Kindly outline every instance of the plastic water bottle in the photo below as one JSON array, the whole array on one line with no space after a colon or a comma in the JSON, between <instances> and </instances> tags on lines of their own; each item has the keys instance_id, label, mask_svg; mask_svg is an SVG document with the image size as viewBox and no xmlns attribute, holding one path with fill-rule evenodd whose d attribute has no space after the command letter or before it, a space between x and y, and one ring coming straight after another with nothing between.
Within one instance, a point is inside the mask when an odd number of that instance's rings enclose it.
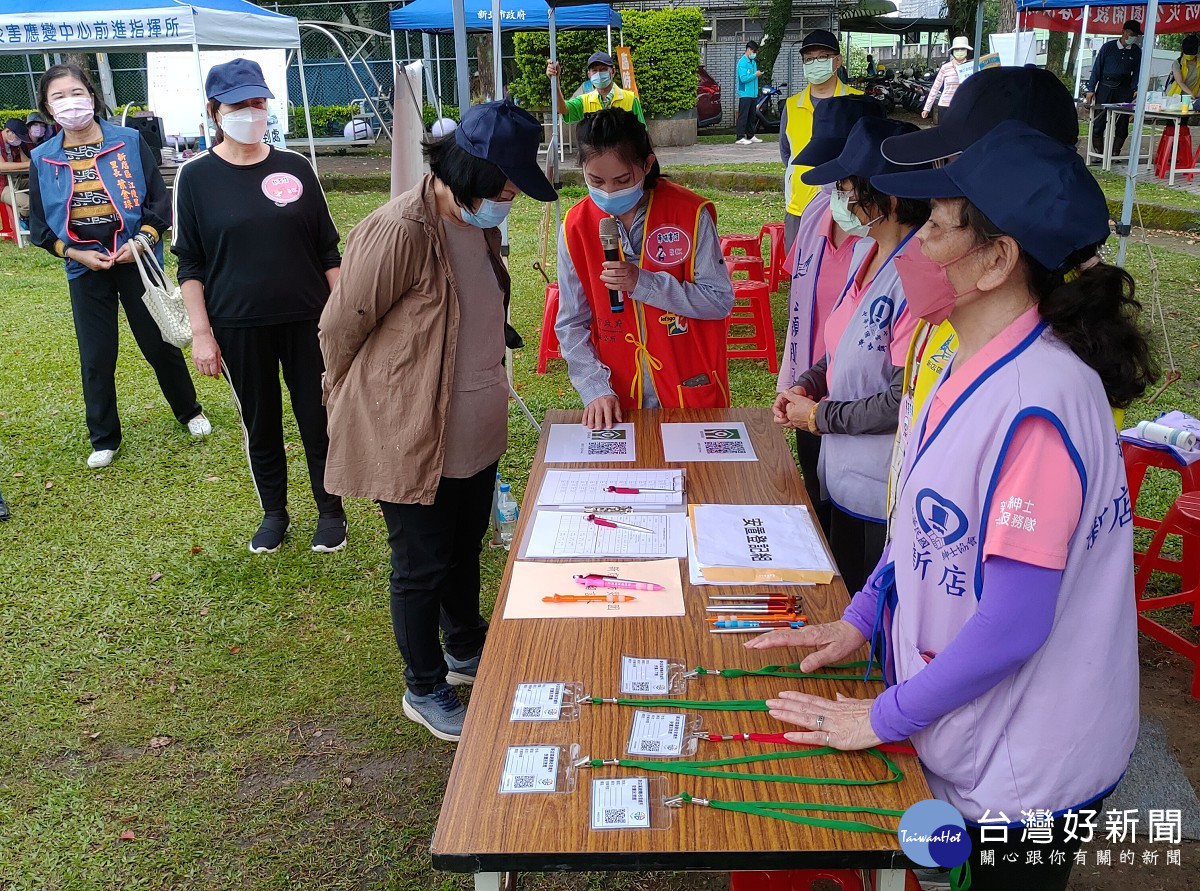
<instances>
[{"instance_id":1,"label":"plastic water bottle","mask_svg":"<svg viewBox=\"0 0 1200 891\"><path fill-rule=\"evenodd\" d=\"M519 513L519 507L518 503L511 493L511 486L507 483L501 483L500 492L497 503L497 518L499 525L501 542L506 549L510 549Z\"/></svg>"}]
</instances>

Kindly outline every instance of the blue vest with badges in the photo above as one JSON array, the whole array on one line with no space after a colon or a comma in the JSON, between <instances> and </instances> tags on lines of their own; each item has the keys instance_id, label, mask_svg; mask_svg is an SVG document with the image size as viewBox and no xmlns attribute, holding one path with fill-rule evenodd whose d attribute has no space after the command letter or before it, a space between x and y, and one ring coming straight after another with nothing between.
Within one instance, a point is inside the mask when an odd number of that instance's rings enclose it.
<instances>
[{"instance_id":1,"label":"blue vest with badges","mask_svg":"<svg viewBox=\"0 0 1200 891\"><path fill-rule=\"evenodd\" d=\"M92 161L111 202L116 209L120 222L111 245L92 240L79 240L70 230L70 206L74 182L73 172L65 157L63 147L65 132L61 132L32 151L32 165L36 171L46 221L48 226L65 246L114 253L138 232L142 224L142 202L146 197L147 183L141 160L141 136L135 129L119 127L101 119L102 150ZM65 264L68 279L77 278L89 270L77 261L66 259ZM161 239L156 246L156 255L161 263L164 257Z\"/></svg>"}]
</instances>

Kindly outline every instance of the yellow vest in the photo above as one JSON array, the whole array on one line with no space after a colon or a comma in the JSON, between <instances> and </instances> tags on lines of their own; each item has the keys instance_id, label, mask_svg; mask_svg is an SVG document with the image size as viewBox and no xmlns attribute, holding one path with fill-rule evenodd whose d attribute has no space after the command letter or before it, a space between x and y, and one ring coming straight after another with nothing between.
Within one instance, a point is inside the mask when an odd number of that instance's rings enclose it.
<instances>
[{"instance_id":1,"label":"yellow vest","mask_svg":"<svg viewBox=\"0 0 1200 891\"><path fill-rule=\"evenodd\" d=\"M1197 56L1180 56L1179 63L1183 82L1195 90L1200 86L1200 67ZM1171 82L1167 90L1167 95L1181 95L1183 91L1177 81L1172 77Z\"/></svg>"},{"instance_id":2,"label":"yellow vest","mask_svg":"<svg viewBox=\"0 0 1200 891\"><path fill-rule=\"evenodd\" d=\"M787 99L786 104L786 134L792 158L807 145L812 136L814 105L811 101L811 85ZM819 186L810 186L802 183L800 177L812 167L790 164L785 169L785 195L787 214L798 217L819 190ZM861 95L861 91L848 86L835 77L836 83L834 96Z\"/></svg>"},{"instance_id":3,"label":"yellow vest","mask_svg":"<svg viewBox=\"0 0 1200 891\"><path fill-rule=\"evenodd\" d=\"M607 107L617 108L633 112L636 95L630 91L626 91L614 83L611 92L609 105L605 106L600 98L599 91L595 90L582 94L583 110L585 114L598 112Z\"/></svg>"}]
</instances>

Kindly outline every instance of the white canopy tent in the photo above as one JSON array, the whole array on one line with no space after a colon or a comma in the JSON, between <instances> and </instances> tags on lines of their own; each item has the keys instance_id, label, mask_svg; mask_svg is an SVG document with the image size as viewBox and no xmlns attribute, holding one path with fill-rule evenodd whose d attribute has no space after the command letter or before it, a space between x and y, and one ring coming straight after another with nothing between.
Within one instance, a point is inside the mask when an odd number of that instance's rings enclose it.
<instances>
[{"instance_id":1,"label":"white canopy tent","mask_svg":"<svg viewBox=\"0 0 1200 891\"><path fill-rule=\"evenodd\" d=\"M310 156L315 167L316 159L297 19L261 8L246 0L63 0L6 0L0 19L0 54L30 54L76 52L117 52L192 51L197 80L203 96L203 77L200 64L200 49L296 49L304 114L308 127Z\"/></svg>"}]
</instances>

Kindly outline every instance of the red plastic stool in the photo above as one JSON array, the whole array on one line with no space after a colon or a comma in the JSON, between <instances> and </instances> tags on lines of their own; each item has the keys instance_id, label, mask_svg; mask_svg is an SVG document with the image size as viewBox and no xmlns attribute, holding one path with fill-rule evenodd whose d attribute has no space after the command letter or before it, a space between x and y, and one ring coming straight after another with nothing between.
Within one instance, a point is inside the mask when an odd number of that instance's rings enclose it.
<instances>
[{"instance_id":1,"label":"red plastic stool","mask_svg":"<svg viewBox=\"0 0 1200 891\"><path fill-rule=\"evenodd\" d=\"M785 253L785 228L783 223L767 223L760 229L760 241L764 236L769 238L768 268L767 277L769 287L772 292L777 291L781 280L785 280L789 277L784 267Z\"/></svg>"},{"instance_id":2,"label":"red plastic stool","mask_svg":"<svg viewBox=\"0 0 1200 891\"><path fill-rule=\"evenodd\" d=\"M1137 514L1137 501L1147 470L1152 467L1173 471L1181 475L1181 490L1183 494L1200 492L1200 461L1183 467L1168 451L1141 446L1135 443L1122 441L1121 445L1127 479L1128 491L1135 526L1154 531L1160 529L1160 520ZM1172 567L1169 571L1181 576L1185 587L1193 587L1200 583L1200 541L1191 543L1184 541L1183 560L1177 561L1160 558L1160 562ZM1143 552L1135 551L1135 563L1140 565Z\"/></svg>"},{"instance_id":3,"label":"red plastic stool","mask_svg":"<svg viewBox=\"0 0 1200 891\"><path fill-rule=\"evenodd\" d=\"M725 259L728 273L732 279L735 273L746 272L748 281L757 282L765 282L764 269L764 264L761 257L747 256L730 256Z\"/></svg>"},{"instance_id":4,"label":"red plastic stool","mask_svg":"<svg viewBox=\"0 0 1200 891\"><path fill-rule=\"evenodd\" d=\"M771 312L769 287L763 281L734 281L733 286L735 302L729 318L729 332L727 336L727 358L732 359L767 359L771 373L778 373L778 361L774 328ZM753 335L734 335L733 330L734 325L747 325L753 327ZM742 348L749 345L749 349L734 349L735 345Z\"/></svg>"},{"instance_id":5,"label":"red plastic stool","mask_svg":"<svg viewBox=\"0 0 1200 891\"><path fill-rule=\"evenodd\" d=\"M1191 661L1193 665L1192 696L1200 700L1200 643L1185 639L1142 613L1180 605L1192 605L1194 624L1200 616L1200 587L1183 582L1183 590L1177 594L1146 598L1146 588L1153 570L1179 574L1174 568L1178 562L1161 559L1161 550L1168 535L1180 535L1184 541L1184 563L1195 562L1196 549L1200 544L1200 492L1182 494L1174 503L1161 523L1150 547L1140 561L1135 580L1135 589L1138 630Z\"/></svg>"},{"instance_id":6,"label":"red plastic stool","mask_svg":"<svg viewBox=\"0 0 1200 891\"><path fill-rule=\"evenodd\" d=\"M1174 138L1174 124L1165 129L1161 137L1156 154L1155 167L1155 173L1158 178L1168 178L1170 171L1170 165L1172 145ZM1187 126L1183 126L1180 131L1176 160L1176 168L1192 168L1194 164L1194 157L1190 131ZM1190 183L1193 178L1193 174L1188 173L1187 176Z\"/></svg>"},{"instance_id":7,"label":"red plastic stool","mask_svg":"<svg viewBox=\"0 0 1200 891\"><path fill-rule=\"evenodd\" d=\"M719 237L720 244L723 256L729 258L734 256L733 250L741 250L748 257L758 257L761 261L761 237L748 234L730 234Z\"/></svg>"},{"instance_id":8,"label":"red plastic stool","mask_svg":"<svg viewBox=\"0 0 1200 891\"><path fill-rule=\"evenodd\" d=\"M538 374L545 374L548 359L562 359L559 344L554 327L559 305L559 285L555 283L547 283L545 293L545 306L539 343L537 366L536 370Z\"/></svg>"},{"instance_id":9,"label":"red plastic stool","mask_svg":"<svg viewBox=\"0 0 1200 891\"><path fill-rule=\"evenodd\" d=\"M13 213L11 204L6 201L0 201L0 239L12 241L17 241L17 227L18 223ZM8 178L0 175L0 192L8 183Z\"/></svg>"}]
</instances>

